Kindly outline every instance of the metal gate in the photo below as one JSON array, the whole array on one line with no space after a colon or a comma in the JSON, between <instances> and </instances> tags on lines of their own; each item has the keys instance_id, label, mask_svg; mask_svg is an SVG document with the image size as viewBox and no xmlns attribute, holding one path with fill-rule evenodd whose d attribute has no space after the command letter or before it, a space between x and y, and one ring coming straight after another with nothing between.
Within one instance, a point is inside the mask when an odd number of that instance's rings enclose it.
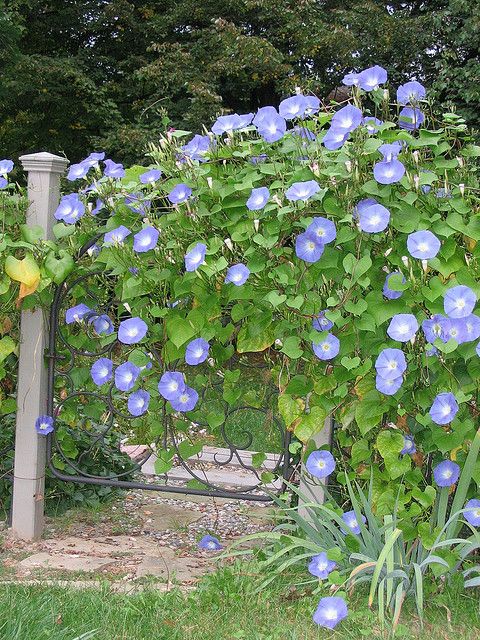
<instances>
[{"instance_id":1,"label":"metal gate","mask_svg":"<svg viewBox=\"0 0 480 640\"><path fill-rule=\"evenodd\" d=\"M119 363L140 350L121 344L114 335L99 338L93 327L95 319L101 317L121 317L123 306L115 290L119 280L99 270L93 270L88 257L95 245L98 236L84 245L79 253L75 270L56 290L50 313L48 360L48 414L54 418L55 429L47 438L47 464L53 476L62 481L127 489L140 489L260 501L270 501L272 492L284 491L283 480L291 477L295 463L289 451L290 435L276 411L276 388L272 381L269 366L256 355L233 356L220 372L209 366L196 411L211 416L207 409L215 407L215 420L193 422L167 410L167 402L159 396L149 414L150 427L144 431L148 443L138 442L145 422L128 414L124 407L126 398L117 396L114 379L96 389L89 375L89 367L100 357ZM253 389L237 398L235 402L224 400L226 371L234 371L241 381L251 378ZM232 467L233 462L241 474L251 479L240 487L219 485L215 471ZM260 427L264 429L276 454L263 462L261 454L247 453L254 448ZM216 435L215 445L223 445L221 450L206 456L205 451L199 452L197 441L209 437L203 432L213 422ZM65 323L65 311L78 303L84 303L93 310L86 313L81 322ZM156 371L162 373L164 366L154 343L146 347L145 355ZM123 443L134 442L139 454L134 461L119 453ZM83 342L85 332L95 335L98 349L86 349ZM140 471L155 462L157 472L147 480ZM187 484L172 479L172 469L181 470ZM92 470L92 461L96 461L97 467ZM268 489L268 481L276 478Z\"/></svg>"}]
</instances>

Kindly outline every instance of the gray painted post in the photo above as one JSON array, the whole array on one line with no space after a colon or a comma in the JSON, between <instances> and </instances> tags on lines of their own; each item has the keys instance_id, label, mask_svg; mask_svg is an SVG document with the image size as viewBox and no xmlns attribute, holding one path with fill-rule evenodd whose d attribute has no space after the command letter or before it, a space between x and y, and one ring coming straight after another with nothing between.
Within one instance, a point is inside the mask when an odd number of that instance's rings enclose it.
<instances>
[{"instance_id":1,"label":"gray painted post","mask_svg":"<svg viewBox=\"0 0 480 640\"><path fill-rule=\"evenodd\" d=\"M39 309L22 311L21 324L17 400L13 500L12 532L17 537L26 540L34 540L42 535L44 524L45 443L45 436L37 436L34 425L37 417L46 413L47 385L47 373L44 357L44 352L47 342L47 324L43 311ZM24 169L28 174L28 193L29 205L27 213L27 225L40 225L44 230L46 239L53 239L54 212L58 204L60 195L60 178L65 172L69 160L64 158L43 152L21 156L20 160Z\"/></svg>"},{"instance_id":2,"label":"gray painted post","mask_svg":"<svg viewBox=\"0 0 480 640\"><path fill-rule=\"evenodd\" d=\"M325 503L325 497L323 489L326 481L315 479L314 484L308 476L302 462L299 487L299 491L305 496L307 502L314 502L320 504ZM330 444L332 433L332 418L328 417L325 421L324 428L312 438L318 448ZM305 501L299 497L299 514L305 518L311 518L308 508L303 507Z\"/></svg>"}]
</instances>

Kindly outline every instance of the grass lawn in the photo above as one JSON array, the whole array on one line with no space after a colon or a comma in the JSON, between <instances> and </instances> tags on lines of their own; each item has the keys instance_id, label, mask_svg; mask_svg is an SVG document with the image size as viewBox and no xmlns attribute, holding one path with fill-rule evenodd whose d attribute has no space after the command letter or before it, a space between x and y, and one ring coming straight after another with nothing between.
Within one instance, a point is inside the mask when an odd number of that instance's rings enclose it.
<instances>
[{"instance_id":1,"label":"grass lawn","mask_svg":"<svg viewBox=\"0 0 480 640\"><path fill-rule=\"evenodd\" d=\"M129 595L112 594L107 584L103 589L76 590L59 587L8 585L0 587L0 639L5 640L316 640L327 638L339 640L360 640L364 638L388 638L388 632L382 632L373 613L365 607L366 598L358 594L350 600L350 617L338 626L335 632L318 629L310 620L319 597L290 588L286 583L270 586L259 594L254 593L252 574L256 573L256 565L242 564L233 572L231 568L224 568L204 579L196 590L186 595L176 590L164 594L151 590ZM474 640L480 636L479 592L464 593L459 585L455 584L428 599L427 622L422 631L412 610L406 609L396 637L411 640L420 637L424 640Z\"/></svg>"}]
</instances>

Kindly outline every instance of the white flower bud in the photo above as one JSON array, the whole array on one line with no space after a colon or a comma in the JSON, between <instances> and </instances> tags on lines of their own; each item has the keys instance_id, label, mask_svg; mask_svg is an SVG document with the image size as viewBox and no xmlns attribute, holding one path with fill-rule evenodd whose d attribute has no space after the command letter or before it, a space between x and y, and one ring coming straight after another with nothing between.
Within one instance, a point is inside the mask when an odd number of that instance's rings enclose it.
<instances>
[{"instance_id":1,"label":"white flower bud","mask_svg":"<svg viewBox=\"0 0 480 640\"><path fill-rule=\"evenodd\" d=\"M224 241L224 243L228 248L231 251L233 251L233 246L232 242L230 238L226 238Z\"/></svg>"},{"instance_id":2,"label":"white flower bud","mask_svg":"<svg viewBox=\"0 0 480 640\"><path fill-rule=\"evenodd\" d=\"M406 256L402 256L402 258L401 258L403 263L405 267L408 267L409 261L408 257Z\"/></svg>"},{"instance_id":3,"label":"white flower bud","mask_svg":"<svg viewBox=\"0 0 480 640\"><path fill-rule=\"evenodd\" d=\"M113 197L109 197L107 201L110 206L113 207L114 205L114 201Z\"/></svg>"},{"instance_id":4,"label":"white flower bud","mask_svg":"<svg viewBox=\"0 0 480 640\"><path fill-rule=\"evenodd\" d=\"M209 188L211 189L213 184L213 180L212 177L207 177L207 183Z\"/></svg>"},{"instance_id":5,"label":"white flower bud","mask_svg":"<svg viewBox=\"0 0 480 640\"><path fill-rule=\"evenodd\" d=\"M420 179L418 175L416 175L413 177L415 188L415 189L419 190L419 181Z\"/></svg>"},{"instance_id":6,"label":"white flower bud","mask_svg":"<svg viewBox=\"0 0 480 640\"><path fill-rule=\"evenodd\" d=\"M254 228L257 233L258 233L260 220L258 219L254 219L253 224L254 222Z\"/></svg>"},{"instance_id":7,"label":"white flower bud","mask_svg":"<svg viewBox=\"0 0 480 640\"><path fill-rule=\"evenodd\" d=\"M278 194L275 194L272 199L272 201L276 203L279 206L283 205L282 204L281 200Z\"/></svg>"},{"instance_id":8,"label":"white flower bud","mask_svg":"<svg viewBox=\"0 0 480 640\"><path fill-rule=\"evenodd\" d=\"M422 268L425 273L427 272L428 266L428 260L422 260Z\"/></svg>"},{"instance_id":9,"label":"white flower bud","mask_svg":"<svg viewBox=\"0 0 480 640\"><path fill-rule=\"evenodd\" d=\"M462 183L460 184L459 185L460 192L463 198L465 191L465 184Z\"/></svg>"},{"instance_id":10,"label":"white flower bud","mask_svg":"<svg viewBox=\"0 0 480 640\"><path fill-rule=\"evenodd\" d=\"M128 303L124 302L126 303L123 303L123 305L128 312L131 313L131 308Z\"/></svg>"},{"instance_id":11,"label":"white flower bud","mask_svg":"<svg viewBox=\"0 0 480 640\"><path fill-rule=\"evenodd\" d=\"M302 92L301 88L298 85L297 87L296 85L295 90L296 95L300 95Z\"/></svg>"},{"instance_id":12,"label":"white flower bud","mask_svg":"<svg viewBox=\"0 0 480 640\"><path fill-rule=\"evenodd\" d=\"M465 162L463 157L459 156L457 156L456 159L458 163L459 167L463 168L465 166Z\"/></svg>"},{"instance_id":13,"label":"white flower bud","mask_svg":"<svg viewBox=\"0 0 480 640\"><path fill-rule=\"evenodd\" d=\"M207 359L208 364L213 367L215 363L214 359L210 357L210 358Z\"/></svg>"},{"instance_id":14,"label":"white flower bud","mask_svg":"<svg viewBox=\"0 0 480 640\"><path fill-rule=\"evenodd\" d=\"M392 252L393 248L392 246L391 248L387 249L387 250L384 254L385 258L386 257Z\"/></svg>"},{"instance_id":15,"label":"white flower bud","mask_svg":"<svg viewBox=\"0 0 480 640\"><path fill-rule=\"evenodd\" d=\"M352 169L352 162L350 160L346 160L348 161L345 161L345 166L347 170L347 172L351 173Z\"/></svg>"},{"instance_id":16,"label":"white flower bud","mask_svg":"<svg viewBox=\"0 0 480 640\"><path fill-rule=\"evenodd\" d=\"M387 101L389 100L389 92L387 88L384 88L383 93L384 100Z\"/></svg>"},{"instance_id":17,"label":"white flower bud","mask_svg":"<svg viewBox=\"0 0 480 640\"><path fill-rule=\"evenodd\" d=\"M319 166L317 162L315 162L310 165L310 167L311 169L314 174L314 175L319 176Z\"/></svg>"},{"instance_id":18,"label":"white flower bud","mask_svg":"<svg viewBox=\"0 0 480 640\"><path fill-rule=\"evenodd\" d=\"M413 155L414 161L418 166L419 160L419 154L418 150L415 150L412 155Z\"/></svg>"},{"instance_id":19,"label":"white flower bud","mask_svg":"<svg viewBox=\"0 0 480 640\"><path fill-rule=\"evenodd\" d=\"M280 348L281 346L282 348L283 344L282 340L278 339L276 339L274 345L275 343L275 346Z\"/></svg>"}]
</instances>

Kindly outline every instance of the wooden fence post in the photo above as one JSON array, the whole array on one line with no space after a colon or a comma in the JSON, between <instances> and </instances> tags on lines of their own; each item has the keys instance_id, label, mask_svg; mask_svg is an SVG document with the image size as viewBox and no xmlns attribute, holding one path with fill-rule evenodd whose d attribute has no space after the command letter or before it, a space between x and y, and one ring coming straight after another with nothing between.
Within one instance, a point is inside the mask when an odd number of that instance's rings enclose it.
<instances>
[{"instance_id":1,"label":"wooden fence post","mask_svg":"<svg viewBox=\"0 0 480 640\"><path fill-rule=\"evenodd\" d=\"M299 487L299 491L305 496L307 502L314 502L320 504L325 503L325 495L323 489L325 481L314 480L314 484L309 478L303 463L302 464ZM312 438L318 448L322 447L326 445L330 445L332 436L333 420L329 416L325 421L324 428ZM299 498L299 513L303 518L311 519L308 509L303 506L305 501Z\"/></svg>"},{"instance_id":2,"label":"wooden fence post","mask_svg":"<svg viewBox=\"0 0 480 640\"><path fill-rule=\"evenodd\" d=\"M38 416L46 413L47 403L47 373L44 357L48 328L45 315L42 309L22 311L21 320L17 400L13 500L12 533L23 540L34 540L42 535L44 524L45 447L45 437L37 435L35 428L35 422ZM42 226L46 239L53 239L54 213L58 205L60 194L60 178L65 172L68 163L68 159L47 153L36 153L19 157L23 167L28 174L28 199L27 224Z\"/></svg>"}]
</instances>

